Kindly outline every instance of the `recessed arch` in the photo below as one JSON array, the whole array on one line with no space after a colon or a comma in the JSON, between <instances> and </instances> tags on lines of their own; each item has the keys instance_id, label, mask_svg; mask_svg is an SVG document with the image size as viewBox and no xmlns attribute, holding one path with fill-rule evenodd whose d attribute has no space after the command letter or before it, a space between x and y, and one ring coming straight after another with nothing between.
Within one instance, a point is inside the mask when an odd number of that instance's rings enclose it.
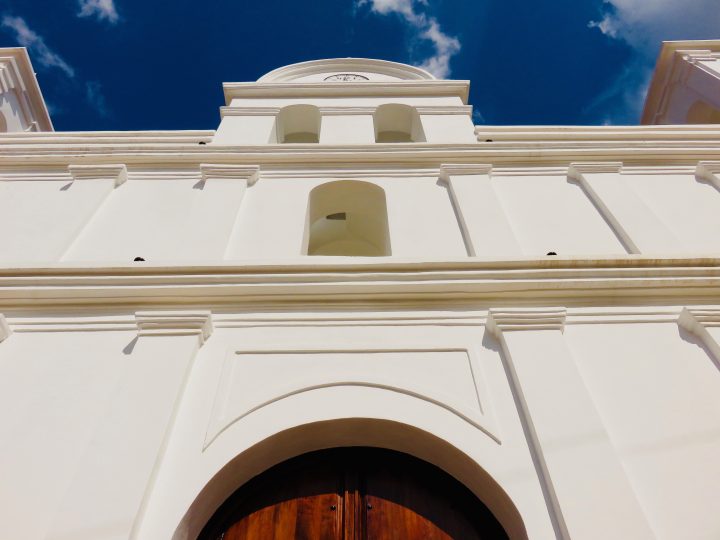
<instances>
[{"instance_id":1,"label":"recessed arch","mask_svg":"<svg viewBox=\"0 0 720 540\"><path fill-rule=\"evenodd\" d=\"M305 254L310 255L341 256L387 256L391 253L385 192L381 187L369 182L350 180L338 180L319 185L310 192L305 235Z\"/></svg>"},{"instance_id":2,"label":"recessed arch","mask_svg":"<svg viewBox=\"0 0 720 540\"><path fill-rule=\"evenodd\" d=\"M277 142L282 143L318 143L319 139L321 124L321 115L318 108L313 105L301 104L287 106L281 109L277 117L276 126Z\"/></svg>"},{"instance_id":3,"label":"recessed arch","mask_svg":"<svg viewBox=\"0 0 720 540\"><path fill-rule=\"evenodd\" d=\"M686 123L691 124L713 124L720 123L720 109L702 100L696 100L687 111Z\"/></svg>"},{"instance_id":4,"label":"recessed arch","mask_svg":"<svg viewBox=\"0 0 720 540\"><path fill-rule=\"evenodd\" d=\"M358 446L381 448L405 453L427 462L441 469L465 486L489 509L512 539L527 539L528 534L519 511L505 491L485 469L469 456L445 440L414 426L394 421L356 417L315 422L297 426L270 436L245 450L233 458L217 471L194 498L174 531L173 540L195 539L205 525L220 506L233 492L253 478L274 466L294 457L317 450Z\"/></svg>"},{"instance_id":5,"label":"recessed arch","mask_svg":"<svg viewBox=\"0 0 720 540\"><path fill-rule=\"evenodd\" d=\"M414 142L425 142L425 136L419 116L415 108L407 105L394 103L389 103L378 106L373 116L376 142L381 143Z\"/></svg>"}]
</instances>

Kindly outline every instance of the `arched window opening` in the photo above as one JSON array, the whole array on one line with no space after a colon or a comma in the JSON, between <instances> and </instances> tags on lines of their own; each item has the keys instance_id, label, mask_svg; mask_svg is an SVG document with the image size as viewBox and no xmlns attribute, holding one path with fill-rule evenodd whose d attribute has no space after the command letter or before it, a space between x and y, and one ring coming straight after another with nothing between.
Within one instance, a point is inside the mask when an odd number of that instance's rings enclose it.
<instances>
[{"instance_id":1,"label":"arched window opening","mask_svg":"<svg viewBox=\"0 0 720 540\"><path fill-rule=\"evenodd\" d=\"M280 143L318 143L319 139L321 120L321 116L318 108L312 105L290 105L282 109L278 114L276 127L277 135L277 141Z\"/></svg>"},{"instance_id":2,"label":"arched window opening","mask_svg":"<svg viewBox=\"0 0 720 540\"><path fill-rule=\"evenodd\" d=\"M397 104L387 104L378 106L374 114L375 138L376 142L381 143L414 142L425 142L425 137L419 115L415 109L407 105Z\"/></svg>"},{"instance_id":3,"label":"arched window opening","mask_svg":"<svg viewBox=\"0 0 720 540\"><path fill-rule=\"evenodd\" d=\"M687 124L713 124L720 123L720 109L716 108L704 101L698 100L689 108L686 120Z\"/></svg>"},{"instance_id":4,"label":"arched window opening","mask_svg":"<svg viewBox=\"0 0 720 540\"><path fill-rule=\"evenodd\" d=\"M381 187L367 182L347 180L331 182L314 188L310 193L306 234L306 255L345 256L387 256L391 254L385 193Z\"/></svg>"}]
</instances>

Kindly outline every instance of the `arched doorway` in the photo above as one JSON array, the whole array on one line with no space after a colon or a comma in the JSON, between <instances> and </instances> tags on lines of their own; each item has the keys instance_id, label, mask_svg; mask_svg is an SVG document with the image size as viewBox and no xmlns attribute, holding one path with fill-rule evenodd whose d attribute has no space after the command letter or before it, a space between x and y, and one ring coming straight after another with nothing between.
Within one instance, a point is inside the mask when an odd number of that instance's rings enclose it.
<instances>
[{"instance_id":1,"label":"arched doorway","mask_svg":"<svg viewBox=\"0 0 720 540\"><path fill-rule=\"evenodd\" d=\"M447 539L503 539L509 537L492 514L468 489L442 470L428 463L403 453L375 448L353 447L316 451L283 462L251 480L235 492L216 512L199 536L199 540L282 539Z\"/></svg>"}]
</instances>

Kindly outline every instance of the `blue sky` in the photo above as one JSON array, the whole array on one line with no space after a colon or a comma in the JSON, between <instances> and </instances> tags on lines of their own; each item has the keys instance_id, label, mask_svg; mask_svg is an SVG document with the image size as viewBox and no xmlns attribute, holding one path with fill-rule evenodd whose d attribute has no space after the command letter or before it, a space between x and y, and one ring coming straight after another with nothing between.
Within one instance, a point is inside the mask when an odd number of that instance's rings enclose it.
<instances>
[{"instance_id":1,"label":"blue sky","mask_svg":"<svg viewBox=\"0 0 720 540\"><path fill-rule=\"evenodd\" d=\"M33 0L0 0L0 46L27 46L57 130L215 129L219 121L218 107L222 105L222 81L251 81L279 66L311 59L349 56L379 58L423 66L443 77L472 80L470 102L475 107L475 123L496 125L591 124L636 124L661 39L720 39L720 0L320 0L304 1L270 0Z\"/></svg>"}]
</instances>

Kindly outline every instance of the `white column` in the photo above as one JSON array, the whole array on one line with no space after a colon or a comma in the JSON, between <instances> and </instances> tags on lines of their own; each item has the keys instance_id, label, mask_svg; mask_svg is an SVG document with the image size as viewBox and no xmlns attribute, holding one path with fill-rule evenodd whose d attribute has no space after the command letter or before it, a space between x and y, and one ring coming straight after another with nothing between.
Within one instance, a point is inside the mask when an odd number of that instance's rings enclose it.
<instances>
[{"instance_id":1,"label":"white column","mask_svg":"<svg viewBox=\"0 0 720 540\"><path fill-rule=\"evenodd\" d=\"M566 313L564 308L491 309L488 317L487 328L500 342L511 383L556 529L559 538L596 539L624 538L636 540L654 537L625 472L563 337Z\"/></svg>"},{"instance_id":2,"label":"white column","mask_svg":"<svg viewBox=\"0 0 720 540\"><path fill-rule=\"evenodd\" d=\"M697 178L708 182L714 185L720 191L720 161L702 161L698 163L696 170L696 176Z\"/></svg>"},{"instance_id":3,"label":"white column","mask_svg":"<svg viewBox=\"0 0 720 540\"><path fill-rule=\"evenodd\" d=\"M219 180L232 181L236 183L236 187L241 193L234 193L235 207L235 212L232 218L232 223L219 223L214 226L212 230L223 231L228 231L227 237L225 241L225 249L223 253L223 258L227 258L228 253L232 252L233 242L237 235L237 231L240 214L242 210L242 202L245 197L245 193L249 187L254 186L256 182L260 179L260 167L256 165L223 165L201 164L200 169L202 180L206 185L215 183ZM209 199L206 204L216 204L215 200Z\"/></svg>"},{"instance_id":4,"label":"white column","mask_svg":"<svg viewBox=\"0 0 720 540\"><path fill-rule=\"evenodd\" d=\"M446 183L459 222L469 255L478 257L521 256L523 251L515 237L508 219L492 186L491 171L493 166L481 164L463 165L442 165L440 179Z\"/></svg>"},{"instance_id":5,"label":"white column","mask_svg":"<svg viewBox=\"0 0 720 540\"><path fill-rule=\"evenodd\" d=\"M76 538L126 539L130 537L135 523L141 515L166 443L191 364L198 350L212 331L210 312L137 312L138 337L132 349L127 351L127 365L124 375L113 392L113 397L85 451L81 464L66 492L63 504L47 538L51 540L65 540Z\"/></svg>"},{"instance_id":6,"label":"white column","mask_svg":"<svg viewBox=\"0 0 720 540\"><path fill-rule=\"evenodd\" d=\"M211 216L206 227L195 229L188 232L188 245L202 245L208 230L214 231L218 235L225 235L225 238L217 237L218 243L211 251L215 252L219 248L221 253L226 254L233 239L247 189L256 183L259 177L259 166L251 166L212 164L201 164L200 168L204 191L208 191L209 196L198 200L196 204L199 205L200 215Z\"/></svg>"},{"instance_id":7,"label":"white column","mask_svg":"<svg viewBox=\"0 0 720 540\"><path fill-rule=\"evenodd\" d=\"M614 162L604 162L600 163L571 163L568 172L568 180L575 181L581 185L605 219L613 229L630 253L639 254L665 253L681 251L682 245L680 241L652 211L622 177L622 164Z\"/></svg>"},{"instance_id":8,"label":"white column","mask_svg":"<svg viewBox=\"0 0 720 540\"><path fill-rule=\"evenodd\" d=\"M64 260L84 231L101 209L104 203L113 191L127 181L127 170L125 164L104 164L100 165L69 165L68 170L73 180L69 188L74 194L74 211L71 219L75 221L74 225L76 229L70 237L71 241L58 256Z\"/></svg>"},{"instance_id":9,"label":"white column","mask_svg":"<svg viewBox=\"0 0 720 540\"><path fill-rule=\"evenodd\" d=\"M684 308L681 313L678 319L679 326L699 338L703 344L712 354L716 363L720 364L720 308Z\"/></svg>"}]
</instances>

